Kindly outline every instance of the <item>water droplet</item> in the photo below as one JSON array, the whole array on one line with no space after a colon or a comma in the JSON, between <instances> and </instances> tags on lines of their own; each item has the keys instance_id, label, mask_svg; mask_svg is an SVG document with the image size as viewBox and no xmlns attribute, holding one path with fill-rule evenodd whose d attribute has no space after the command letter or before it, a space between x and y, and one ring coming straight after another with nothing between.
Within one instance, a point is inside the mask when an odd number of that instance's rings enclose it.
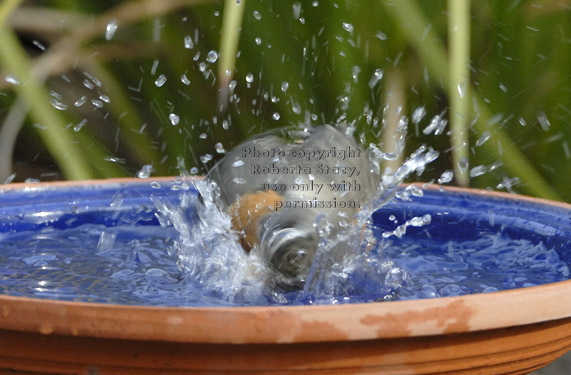
<instances>
[{"instance_id":1,"label":"water droplet","mask_svg":"<svg viewBox=\"0 0 571 375\"><path fill-rule=\"evenodd\" d=\"M514 188L512 187L520 182L520 180L518 177L510 178L506 176L504 176L501 183L500 183L495 187L498 189L504 189L504 188L508 191L512 193L514 192L512 188Z\"/></svg>"},{"instance_id":2,"label":"water droplet","mask_svg":"<svg viewBox=\"0 0 571 375\"><path fill-rule=\"evenodd\" d=\"M414 111L412 115L412 121L414 124L418 124L423 119L427 112L424 106L418 106Z\"/></svg>"},{"instance_id":3,"label":"water droplet","mask_svg":"<svg viewBox=\"0 0 571 375\"><path fill-rule=\"evenodd\" d=\"M244 178L237 177L232 180L232 181L237 184L246 184L247 182L248 181Z\"/></svg>"},{"instance_id":4,"label":"water droplet","mask_svg":"<svg viewBox=\"0 0 571 375\"><path fill-rule=\"evenodd\" d=\"M184 47L187 49L192 49L194 46L194 44L192 40L191 36L185 36L184 39Z\"/></svg>"},{"instance_id":5,"label":"water droplet","mask_svg":"<svg viewBox=\"0 0 571 375\"><path fill-rule=\"evenodd\" d=\"M540 111L537 116L537 118L541 126L544 131L548 131L551 125L545 113L546 112Z\"/></svg>"},{"instance_id":6,"label":"water droplet","mask_svg":"<svg viewBox=\"0 0 571 375\"><path fill-rule=\"evenodd\" d=\"M502 120L503 116L503 114L501 113L499 113L494 115L488 120L487 125L487 126L491 126L496 124L500 122Z\"/></svg>"},{"instance_id":7,"label":"water droplet","mask_svg":"<svg viewBox=\"0 0 571 375\"><path fill-rule=\"evenodd\" d=\"M260 37L256 37L255 40L256 45L261 45L262 41Z\"/></svg>"},{"instance_id":8,"label":"water droplet","mask_svg":"<svg viewBox=\"0 0 571 375\"><path fill-rule=\"evenodd\" d=\"M199 173L199 169L196 167L192 167L190 171L191 174L193 175L197 175Z\"/></svg>"},{"instance_id":9,"label":"water droplet","mask_svg":"<svg viewBox=\"0 0 571 375\"><path fill-rule=\"evenodd\" d=\"M301 107L299 103L293 102L292 105L292 111L296 114L301 114Z\"/></svg>"},{"instance_id":10,"label":"water droplet","mask_svg":"<svg viewBox=\"0 0 571 375\"><path fill-rule=\"evenodd\" d=\"M210 154L206 154L201 156L200 157L201 162L205 164L212 160L213 158L214 157Z\"/></svg>"},{"instance_id":11,"label":"water droplet","mask_svg":"<svg viewBox=\"0 0 571 375\"><path fill-rule=\"evenodd\" d=\"M108 41L112 39L116 31L118 26L117 21L116 19L112 19L107 25L106 28L105 37Z\"/></svg>"},{"instance_id":12,"label":"water droplet","mask_svg":"<svg viewBox=\"0 0 571 375\"><path fill-rule=\"evenodd\" d=\"M423 130L423 134L427 135L432 133L434 130L434 134L437 135L441 134L446 126L448 122L448 121L445 117L444 119L445 110L438 115L434 116L428 126L424 129Z\"/></svg>"},{"instance_id":13,"label":"water droplet","mask_svg":"<svg viewBox=\"0 0 571 375\"><path fill-rule=\"evenodd\" d=\"M155 84L158 87L162 87L167 80L166 76L162 74L156 79Z\"/></svg>"},{"instance_id":14,"label":"water droplet","mask_svg":"<svg viewBox=\"0 0 571 375\"><path fill-rule=\"evenodd\" d=\"M151 75L155 75L159 64L159 60L154 58L153 63L151 67Z\"/></svg>"},{"instance_id":15,"label":"water droplet","mask_svg":"<svg viewBox=\"0 0 571 375\"><path fill-rule=\"evenodd\" d=\"M46 50L46 46L40 42L36 40L33 40L32 43L42 51L45 51Z\"/></svg>"},{"instance_id":16,"label":"water droplet","mask_svg":"<svg viewBox=\"0 0 571 375\"><path fill-rule=\"evenodd\" d=\"M385 40L387 39L387 35L382 32L383 31L379 31L376 33L376 37L381 40Z\"/></svg>"},{"instance_id":17,"label":"water droplet","mask_svg":"<svg viewBox=\"0 0 571 375\"><path fill-rule=\"evenodd\" d=\"M462 157L458 162L457 164L459 169L462 171L466 171L467 170L469 166L469 163L467 159L468 158Z\"/></svg>"},{"instance_id":18,"label":"water droplet","mask_svg":"<svg viewBox=\"0 0 571 375\"><path fill-rule=\"evenodd\" d=\"M387 161L393 161L397 160L398 157L396 153L392 152L387 152L382 155L382 158Z\"/></svg>"},{"instance_id":19,"label":"water droplet","mask_svg":"<svg viewBox=\"0 0 571 375\"><path fill-rule=\"evenodd\" d=\"M215 144L215 149L217 153L222 154L226 152L226 151L223 146L221 142Z\"/></svg>"},{"instance_id":20,"label":"water droplet","mask_svg":"<svg viewBox=\"0 0 571 375\"><path fill-rule=\"evenodd\" d=\"M5 76L5 81L13 85L19 85L20 83L20 81L13 75L9 74Z\"/></svg>"},{"instance_id":21,"label":"water droplet","mask_svg":"<svg viewBox=\"0 0 571 375\"><path fill-rule=\"evenodd\" d=\"M104 102L110 104L108 103L112 103L111 102L110 98L106 95L101 94L99 97L100 100Z\"/></svg>"},{"instance_id":22,"label":"water droplet","mask_svg":"<svg viewBox=\"0 0 571 375\"><path fill-rule=\"evenodd\" d=\"M161 188L161 186L159 182L154 181L150 183L151 188L156 189Z\"/></svg>"},{"instance_id":23,"label":"water droplet","mask_svg":"<svg viewBox=\"0 0 571 375\"><path fill-rule=\"evenodd\" d=\"M8 176L4 182L4 184L9 184L15 179L16 175L16 173L14 173L9 176Z\"/></svg>"},{"instance_id":24,"label":"water droplet","mask_svg":"<svg viewBox=\"0 0 571 375\"><path fill-rule=\"evenodd\" d=\"M93 90L94 88L95 87L93 83L86 79L84 79L83 84L83 86L90 90Z\"/></svg>"},{"instance_id":25,"label":"water droplet","mask_svg":"<svg viewBox=\"0 0 571 375\"><path fill-rule=\"evenodd\" d=\"M281 116L280 115L278 112L275 112L272 116L273 119L277 121L278 120L279 120Z\"/></svg>"},{"instance_id":26,"label":"water droplet","mask_svg":"<svg viewBox=\"0 0 571 375\"><path fill-rule=\"evenodd\" d=\"M92 100L91 101L92 105L95 107L99 108L103 108L103 102L99 100L95 99L94 99Z\"/></svg>"},{"instance_id":27,"label":"water droplet","mask_svg":"<svg viewBox=\"0 0 571 375\"><path fill-rule=\"evenodd\" d=\"M373 89L382 78L384 73L382 69L376 69L374 73L371 77L369 81L368 85L370 89Z\"/></svg>"},{"instance_id":28,"label":"water droplet","mask_svg":"<svg viewBox=\"0 0 571 375\"><path fill-rule=\"evenodd\" d=\"M527 123L521 116L520 118L519 116L518 121L521 126L526 126L527 124Z\"/></svg>"},{"instance_id":29,"label":"water droplet","mask_svg":"<svg viewBox=\"0 0 571 375\"><path fill-rule=\"evenodd\" d=\"M247 73L246 78L246 82L248 83L252 83L254 80L254 75L251 73Z\"/></svg>"},{"instance_id":30,"label":"water droplet","mask_svg":"<svg viewBox=\"0 0 571 375\"><path fill-rule=\"evenodd\" d=\"M210 63L214 63L216 62L218 58L218 54L216 51L212 50L210 51L209 51L206 57L206 61Z\"/></svg>"},{"instance_id":31,"label":"water droplet","mask_svg":"<svg viewBox=\"0 0 571 375\"><path fill-rule=\"evenodd\" d=\"M483 132L481 136L476 142L476 146L478 147L482 145L488 140L490 139L491 135L489 131L487 130Z\"/></svg>"},{"instance_id":32,"label":"water droplet","mask_svg":"<svg viewBox=\"0 0 571 375\"><path fill-rule=\"evenodd\" d=\"M145 179L150 177L153 170L153 169L152 165L148 164L149 165L144 165L139 171L137 174L137 177L143 179Z\"/></svg>"},{"instance_id":33,"label":"water droplet","mask_svg":"<svg viewBox=\"0 0 571 375\"><path fill-rule=\"evenodd\" d=\"M503 164L504 163L500 161L496 161L488 167L489 172L490 171L493 171L502 166Z\"/></svg>"},{"instance_id":34,"label":"water droplet","mask_svg":"<svg viewBox=\"0 0 571 375\"><path fill-rule=\"evenodd\" d=\"M77 124L73 127L73 129L75 132L79 132L86 123L87 123L87 119L83 119Z\"/></svg>"},{"instance_id":35,"label":"water droplet","mask_svg":"<svg viewBox=\"0 0 571 375\"><path fill-rule=\"evenodd\" d=\"M458 93L461 98L464 98L466 93L466 85L463 83L457 85L457 89Z\"/></svg>"},{"instance_id":36,"label":"water droplet","mask_svg":"<svg viewBox=\"0 0 571 375\"><path fill-rule=\"evenodd\" d=\"M103 160L107 161L112 162L120 164L126 164L126 159L122 158L115 157L111 156L107 156L103 158L105 159Z\"/></svg>"},{"instance_id":37,"label":"water droplet","mask_svg":"<svg viewBox=\"0 0 571 375\"><path fill-rule=\"evenodd\" d=\"M352 76L354 83L358 83L358 76L361 71L360 67L358 66L353 66L352 69Z\"/></svg>"},{"instance_id":38,"label":"water droplet","mask_svg":"<svg viewBox=\"0 0 571 375\"><path fill-rule=\"evenodd\" d=\"M207 134L205 133L201 133L199 136L200 139L205 139L207 138Z\"/></svg>"},{"instance_id":39,"label":"water droplet","mask_svg":"<svg viewBox=\"0 0 571 375\"><path fill-rule=\"evenodd\" d=\"M301 10L301 3L297 2L293 4L293 18L297 20L298 19L300 18Z\"/></svg>"},{"instance_id":40,"label":"water droplet","mask_svg":"<svg viewBox=\"0 0 571 375\"><path fill-rule=\"evenodd\" d=\"M342 25L343 29L344 29L349 32L352 33L354 30L354 26L352 24L345 22L343 22Z\"/></svg>"},{"instance_id":41,"label":"water droplet","mask_svg":"<svg viewBox=\"0 0 571 375\"><path fill-rule=\"evenodd\" d=\"M569 144L567 141L563 141L562 144L562 145L566 159L571 159L571 152Z\"/></svg>"},{"instance_id":42,"label":"water droplet","mask_svg":"<svg viewBox=\"0 0 571 375\"><path fill-rule=\"evenodd\" d=\"M86 96L82 96L81 98L77 100L74 104L74 106L79 107L83 105L87 100L87 97Z\"/></svg>"},{"instance_id":43,"label":"water droplet","mask_svg":"<svg viewBox=\"0 0 571 375\"><path fill-rule=\"evenodd\" d=\"M253 13L254 18L257 20L261 20L262 17L259 11L255 10Z\"/></svg>"},{"instance_id":44,"label":"water droplet","mask_svg":"<svg viewBox=\"0 0 571 375\"><path fill-rule=\"evenodd\" d=\"M180 118L179 116L173 113L172 113L170 114L169 115L169 119L172 125L175 126L179 124Z\"/></svg>"},{"instance_id":45,"label":"water droplet","mask_svg":"<svg viewBox=\"0 0 571 375\"><path fill-rule=\"evenodd\" d=\"M51 103L53 107L57 109L62 111L67 110L68 106L63 103L62 103L56 99L51 99Z\"/></svg>"},{"instance_id":46,"label":"water droplet","mask_svg":"<svg viewBox=\"0 0 571 375\"><path fill-rule=\"evenodd\" d=\"M281 83L281 89L283 93L287 93L285 92L287 91L289 87L289 83L285 81Z\"/></svg>"},{"instance_id":47,"label":"water droplet","mask_svg":"<svg viewBox=\"0 0 571 375\"><path fill-rule=\"evenodd\" d=\"M244 165L245 164L244 161L239 159L239 160L234 161L232 164L233 167L239 167Z\"/></svg>"},{"instance_id":48,"label":"water droplet","mask_svg":"<svg viewBox=\"0 0 571 375\"><path fill-rule=\"evenodd\" d=\"M484 174L488 171L488 168L486 166L480 165L479 166L473 167L470 171L470 177L476 177L480 176Z\"/></svg>"}]
</instances>

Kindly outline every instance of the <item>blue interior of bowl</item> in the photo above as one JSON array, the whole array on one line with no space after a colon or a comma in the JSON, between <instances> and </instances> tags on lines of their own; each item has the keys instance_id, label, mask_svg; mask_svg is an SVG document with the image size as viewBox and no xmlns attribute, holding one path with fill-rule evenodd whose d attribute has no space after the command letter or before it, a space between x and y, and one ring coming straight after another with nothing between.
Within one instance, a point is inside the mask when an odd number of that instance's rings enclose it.
<instances>
[{"instance_id":1,"label":"blue interior of bowl","mask_svg":"<svg viewBox=\"0 0 571 375\"><path fill-rule=\"evenodd\" d=\"M557 205L545 204L517 198L486 195L476 191L447 191L436 189L425 189L422 197L413 197L409 200L394 200L377 210L373 215L373 221L378 233L394 230L399 225L414 217L430 214L432 219L430 224L420 227L408 227L403 239L392 236L389 240L394 243L402 242L404 246L416 242L424 244L422 257L429 258L432 252L439 257L445 247L440 245L455 241L465 241L499 234L508 238L523 239L556 251L561 261L571 268L571 210ZM93 224L103 227L112 228L117 226L141 228L151 226L160 230L156 207L150 197L159 195L162 201L168 200L176 205L181 200L181 194L198 194L191 185L186 191L180 181L167 181L151 183L143 180L135 183L110 183L89 185L33 187L0 191L0 240L16 233L48 233L53 230L64 230ZM64 283L55 293L33 293L34 297L78 300L76 290L67 297ZM175 291L170 290L160 298L167 299L177 306ZM22 273L10 274L8 265L4 266L5 278L19 278ZM423 298L423 287L413 292L416 298ZM177 273L175 261L170 267L170 277ZM99 296L87 301L113 302ZM199 297L189 305L201 305ZM125 303L141 303L136 298ZM157 270L150 276L160 278ZM106 260L102 259L98 267L103 267ZM179 290L188 286L176 285ZM175 288L176 279L169 287ZM526 286L520 283L511 287ZM27 295L19 292L11 295ZM414 258L412 263L420 264ZM446 277L446 271L439 277ZM453 262L444 266L454 266ZM157 305L164 305L160 300Z\"/></svg>"},{"instance_id":2,"label":"blue interior of bowl","mask_svg":"<svg viewBox=\"0 0 571 375\"><path fill-rule=\"evenodd\" d=\"M427 226L418 228L410 227L407 231L407 237L434 241L463 240L472 239L500 232L514 239L526 239L536 243L541 241L548 247L555 249L559 255L567 264L571 264L571 210L561 207L519 199L515 196L507 198L462 191L461 192L426 189L422 197L412 197L410 201L393 201L379 209L372 215L376 226L388 230L393 230L396 224L388 218L393 214L400 223L414 217L430 213L433 221Z\"/></svg>"}]
</instances>

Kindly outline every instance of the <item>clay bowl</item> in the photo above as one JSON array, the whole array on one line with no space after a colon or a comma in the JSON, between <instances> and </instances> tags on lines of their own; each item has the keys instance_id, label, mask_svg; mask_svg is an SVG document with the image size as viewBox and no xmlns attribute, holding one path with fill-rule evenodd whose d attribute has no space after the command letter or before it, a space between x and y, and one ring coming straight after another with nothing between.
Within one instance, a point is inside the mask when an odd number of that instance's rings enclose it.
<instances>
[{"instance_id":1,"label":"clay bowl","mask_svg":"<svg viewBox=\"0 0 571 375\"><path fill-rule=\"evenodd\" d=\"M324 306L193 308L149 307L72 302L5 296L0 296L0 367L3 373L88 374L328 374L526 374L551 362L571 348L571 280L533 287L455 297L363 304ZM387 207L379 213L380 219L391 210L401 212L439 208L450 213L448 222L433 220L434 232L441 236L475 234L487 225L498 225L530 238L541 238L554 244L565 261L571 264L571 205L487 191L433 188L428 190L423 198L405 207ZM85 222L97 218L99 213L80 209L89 206L102 212L116 191L131 191L124 198L132 207L148 203L149 180L112 180L91 182L3 186L0 191L0 233L28 223L7 222L5 217L22 212L45 212L55 208L68 210ZM158 183L168 186L169 181L164 179Z\"/></svg>"}]
</instances>

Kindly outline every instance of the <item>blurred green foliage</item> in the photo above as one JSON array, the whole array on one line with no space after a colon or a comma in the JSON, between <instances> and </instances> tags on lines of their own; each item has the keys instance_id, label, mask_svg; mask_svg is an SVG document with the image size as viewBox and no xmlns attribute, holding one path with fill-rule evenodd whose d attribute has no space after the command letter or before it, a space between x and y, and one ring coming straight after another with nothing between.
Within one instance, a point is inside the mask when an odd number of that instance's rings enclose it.
<instances>
[{"instance_id":1,"label":"blurred green foliage","mask_svg":"<svg viewBox=\"0 0 571 375\"><path fill-rule=\"evenodd\" d=\"M58 178L101 178L136 175L143 165L153 165L154 175L175 175L181 172L204 173L223 153L251 135L279 126L344 122L356 123L356 136L366 143L383 144L383 132L387 132L387 102L391 77L403 77L399 90L402 114L410 117L421 106L427 114L418 125L409 120L406 155L425 143L440 151L441 157L419 178L424 181L437 180L443 171L453 169L458 160L452 160L449 125L441 135L422 134L432 118L450 107L447 62L454 51L447 51L449 18L446 1L348 1L285 1L241 0L244 11L228 103L220 103L220 89L226 80L218 74L220 43L225 31L222 25L223 13L229 9L220 1L195 0L71 1L24 1L9 17L2 29L4 58L0 59L0 132L19 127L15 110L18 98L25 113L23 126L15 143L13 171L0 170L0 180L16 172L16 181L32 177L48 179L46 171L55 170ZM571 13L569 1L474 1L471 7L470 42L471 101L468 123L470 168L498 163L484 175L471 177L471 187L500 188L571 202ZM15 54L25 50L33 72L30 77L16 78L5 54ZM48 131L65 136L60 145L44 133ZM21 87L37 81L45 90L26 90ZM44 161L43 169L24 169ZM43 113L48 109L56 114L48 120ZM74 172L73 163L80 165L81 173ZM18 35L15 43L8 42L10 35ZM42 11L41 23L33 11Z\"/></svg>"}]
</instances>

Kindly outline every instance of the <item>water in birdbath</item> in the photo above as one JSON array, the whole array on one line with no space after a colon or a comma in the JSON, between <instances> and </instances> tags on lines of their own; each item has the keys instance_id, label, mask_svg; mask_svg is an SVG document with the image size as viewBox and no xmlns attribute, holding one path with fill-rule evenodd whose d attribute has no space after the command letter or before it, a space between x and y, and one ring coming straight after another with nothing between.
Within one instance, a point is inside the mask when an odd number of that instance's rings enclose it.
<instances>
[{"instance_id":1,"label":"water in birdbath","mask_svg":"<svg viewBox=\"0 0 571 375\"><path fill-rule=\"evenodd\" d=\"M42 229L10 230L9 221L42 222L42 214L6 215L0 238L0 290L1 294L65 300L160 306L221 306L355 303L449 296L531 286L569 279L568 261L561 256L561 244L531 236L518 238L491 223L485 233L467 238L434 239L410 235L424 230L430 234L433 222L446 213L446 208L404 215L402 206L384 215L391 225L381 225L372 218L383 206L420 201L426 193L422 185L400 186L416 176L429 182L450 183L461 173L473 179L492 175L493 187L510 191L519 180L506 174L494 175L503 165L498 161L472 166L465 157L426 178L424 172L454 152L455 145L440 153L428 145L418 145L419 136L439 144L448 132L448 112L440 109L431 115L423 104L406 113L403 91L419 92L417 85L404 89L397 72L403 51L389 55L386 64L372 67L366 63L389 36L379 29L371 39L359 34L360 25L340 21L330 39L322 40L333 25L318 27L293 50L304 57L299 71L292 71L287 47L278 57L247 70L226 71L224 78L214 72L216 64L221 64L225 54L206 45L209 38L197 30L185 34L179 41L191 63L185 72L173 76L157 57L139 67L141 78L127 88L138 106L148 81L157 94L169 90L179 92L173 102L154 95L149 108L163 123L154 129L157 134L170 133L173 138L192 139L193 145L180 152L192 155L175 161L169 153L174 144L155 142L149 149L164 151L155 164L144 164L135 175L144 180L164 164L176 164L183 177L215 170L213 159L226 156L227 165L219 164L219 176L211 172L205 180L179 181L166 187L154 181L147 190L153 207L135 214L133 220L113 226L93 222L52 227L46 218ZM88 107L94 114L107 110L116 98L94 74L85 72L81 82L88 93L66 103L66 97L53 90L51 104L59 111ZM288 132L289 142L264 144L262 138L231 148L237 120L254 123L244 131L252 135L276 125ZM253 9L245 18L260 35L248 35L262 58L276 49L276 33L263 34L256 22L277 15ZM214 110L197 120L184 107L190 106L186 91L209 92L207 107ZM287 16L301 26L325 5L315 1L307 5L297 2L288 8ZM120 39L122 22L113 17L103 32L107 43ZM343 129L339 138L310 138L328 123ZM472 149L473 154L493 142L491 130L482 131ZM252 210L265 212L238 212L246 203L241 198L256 194ZM89 126L87 118L67 127L79 134ZM489 117L488 126L511 121L513 115ZM276 67L294 78L266 79ZM536 115L540 127L546 131L551 127L546 113ZM317 91L325 96L329 88L335 95L330 104L319 101ZM139 225L137 215L156 217L153 225ZM161 22L153 22L153 40L160 41ZM195 154L203 142L214 141L214 149ZM146 121L128 132L143 134L148 130ZM115 199L108 207L121 211L122 199ZM105 162L122 164L126 160L109 156ZM239 64L250 57L236 50ZM425 82L429 82L429 69L421 67ZM320 84L313 84L313 77L326 75ZM480 115L479 101L473 100L474 111ZM340 11L335 2L327 10ZM8 84L21 85L9 76ZM459 85L460 97L467 90ZM519 125L527 125L520 116ZM219 8L213 17L220 18Z\"/></svg>"}]
</instances>

